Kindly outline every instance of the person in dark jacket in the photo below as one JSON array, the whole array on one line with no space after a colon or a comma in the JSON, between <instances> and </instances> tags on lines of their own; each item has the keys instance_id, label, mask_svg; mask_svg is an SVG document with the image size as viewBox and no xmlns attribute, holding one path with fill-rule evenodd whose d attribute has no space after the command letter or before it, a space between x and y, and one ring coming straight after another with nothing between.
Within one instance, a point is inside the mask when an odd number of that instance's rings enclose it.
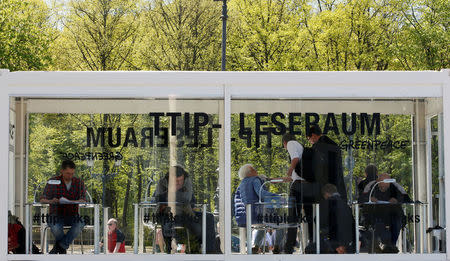
<instances>
[{"instance_id":1,"label":"person in dark jacket","mask_svg":"<svg viewBox=\"0 0 450 261\"><path fill-rule=\"evenodd\" d=\"M309 141L312 145L313 154L312 159L312 166L316 182L318 183L321 189L324 185L329 183L335 185L339 194L344 201L347 201L347 195L343 175L343 171L341 151L339 145L321 132L322 131L318 125L312 125L306 134Z\"/></svg>"},{"instance_id":2,"label":"person in dark jacket","mask_svg":"<svg viewBox=\"0 0 450 261\"><path fill-rule=\"evenodd\" d=\"M378 171L377 167L375 165L371 164L367 165L369 166L366 166L364 174L365 174L365 179L359 180L357 181L358 197L363 194L364 189L367 185L369 183L377 179Z\"/></svg>"},{"instance_id":3,"label":"person in dark jacket","mask_svg":"<svg viewBox=\"0 0 450 261\"><path fill-rule=\"evenodd\" d=\"M355 222L350 208L337 191L336 185L331 184L327 184L322 187L322 194L324 199L320 203L320 234L321 242L321 253L337 253L341 254L353 252L355 229Z\"/></svg>"},{"instance_id":4,"label":"person in dark jacket","mask_svg":"<svg viewBox=\"0 0 450 261\"><path fill-rule=\"evenodd\" d=\"M154 195L156 201L159 205L159 213L158 222L162 223L163 236L165 240L167 253L171 253L171 240L174 236L176 239L181 239L174 231L174 226L181 226L189 230L190 237L191 253L199 253L202 240L202 213L192 209L195 203L192 181L188 173L182 167L177 165L170 168L168 173L160 180L156 188ZM206 218L206 225L207 229L206 236L206 253L217 253L214 245L215 237L214 217L211 213L207 213ZM175 202L168 202L169 194L173 197ZM172 181L174 186L170 186Z\"/></svg>"},{"instance_id":5,"label":"person in dark jacket","mask_svg":"<svg viewBox=\"0 0 450 261\"><path fill-rule=\"evenodd\" d=\"M371 226L374 230L374 235L377 240L379 238L384 247L381 251L388 253L397 253L398 249L395 247L402 225L402 221L404 214L400 204L411 202L410 198L404 189L397 182L389 183L380 182L386 179L390 179L390 175L384 173L379 175L377 180L372 181L367 184L359 200L360 203L369 202L370 191L373 189L370 201L376 204L368 204L363 206L362 213L366 226Z\"/></svg>"}]
</instances>

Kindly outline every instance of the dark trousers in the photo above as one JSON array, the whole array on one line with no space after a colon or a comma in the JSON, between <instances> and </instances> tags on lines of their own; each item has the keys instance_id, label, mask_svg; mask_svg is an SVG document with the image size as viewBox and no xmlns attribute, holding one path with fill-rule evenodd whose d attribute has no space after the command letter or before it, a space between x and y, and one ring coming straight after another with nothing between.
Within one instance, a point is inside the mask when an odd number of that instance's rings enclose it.
<instances>
[{"instance_id":1,"label":"dark trousers","mask_svg":"<svg viewBox=\"0 0 450 261\"><path fill-rule=\"evenodd\" d=\"M202 212L194 212L194 217L190 217L185 215L179 215L177 218L176 216L172 226L167 224L168 223L163 223L163 234L167 249L167 253L170 253L171 249L171 240L173 236L180 242L186 242L187 239L183 231L167 231L173 229L173 226L181 226L185 228L189 231L189 238L191 250L191 253L200 253L201 251L200 247L202 242ZM215 246L215 233L214 216L210 213L206 213L206 253L210 254L217 253L217 250Z\"/></svg>"},{"instance_id":2,"label":"dark trousers","mask_svg":"<svg viewBox=\"0 0 450 261\"><path fill-rule=\"evenodd\" d=\"M384 244L391 245L395 245L398 239L400 232L402 224L401 220L401 216L394 214L389 215L391 216L386 217L383 219L378 219L375 225L375 232L374 230L375 236L376 236L380 238L382 243ZM388 225L388 228L385 226Z\"/></svg>"},{"instance_id":3,"label":"dark trousers","mask_svg":"<svg viewBox=\"0 0 450 261\"><path fill-rule=\"evenodd\" d=\"M312 242L313 236L313 206L312 204L317 202L320 189L317 188L317 184L313 183L309 183L298 181L294 181L291 185L289 195L293 206L289 208L289 218L295 223L301 223L303 219L301 213L302 208L305 213L305 218L307 222L308 226L308 236L310 241ZM297 231L297 227L288 228L285 247L285 253L292 253L294 247L296 243Z\"/></svg>"}]
</instances>

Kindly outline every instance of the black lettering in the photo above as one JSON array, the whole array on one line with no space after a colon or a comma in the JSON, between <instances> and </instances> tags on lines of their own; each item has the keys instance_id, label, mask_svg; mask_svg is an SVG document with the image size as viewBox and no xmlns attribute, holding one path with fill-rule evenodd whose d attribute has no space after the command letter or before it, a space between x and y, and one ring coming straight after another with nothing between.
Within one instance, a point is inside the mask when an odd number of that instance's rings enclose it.
<instances>
[{"instance_id":1,"label":"black lettering","mask_svg":"<svg viewBox=\"0 0 450 261\"><path fill-rule=\"evenodd\" d=\"M168 132L168 128L161 128L160 130L162 131L162 135L158 135L158 138L163 140L163 143L157 143L157 147L168 147L169 136Z\"/></svg>"},{"instance_id":2,"label":"black lettering","mask_svg":"<svg viewBox=\"0 0 450 261\"><path fill-rule=\"evenodd\" d=\"M402 149L406 148L407 145L408 147L409 141L407 140L402 140L401 143L401 147L400 145L401 149Z\"/></svg>"},{"instance_id":3,"label":"black lettering","mask_svg":"<svg viewBox=\"0 0 450 261\"><path fill-rule=\"evenodd\" d=\"M357 115L356 113L352 113L351 116L351 129L349 130L347 126L347 113L342 113L342 118L341 116L342 122L342 130L345 135L352 135L356 133L356 119Z\"/></svg>"},{"instance_id":4,"label":"black lettering","mask_svg":"<svg viewBox=\"0 0 450 261\"><path fill-rule=\"evenodd\" d=\"M123 146L126 147L127 147L129 142L132 142L134 147L138 147L138 145L135 133L134 128L129 127L126 132L125 142L124 142ZM130 138L131 136L131 140Z\"/></svg>"},{"instance_id":5,"label":"black lettering","mask_svg":"<svg viewBox=\"0 0 450 261\"><path fill-rule=\"evenodd\" d=\"M268 113L255 113L255 147L258 148L260 147L260 136L263 135L267 135L268 133L267 131L263 130L261 130L261 126L264 126L268 124L266 121L262 121L261 118L263 117L267 117L268 115Z\"/></svg>"},{"instance_id":6,"label":"black lettering","mask_svg":"<svg viewBox=\"0 0 450 261\"><path fill-rule=\"evenodd\" d=\"M378 148L381 143L381 141L377 140L375 140L375 149L379 149Z\"/></svg>"},{"instance_id":7,"label":"black lettering","mask_svg":"<svg viewBox=\"0 0 450 261\"><path fill-rule=\"evenodd\" d=\"M361 149L366 149L366 146L368 142L366 141L362 141L361 144Z\"/></svg>"},{"instance_id":8,"label":"black lettering","mask_svg":"<svg viewBox=\"0 0 450 261\"><path fill-rule=\"evenodd\" d=\"M183 147L185 143L184 139L183 138L184 134L184 130L181 128L177 128L176 136L177 138L177 147Z\"/></svg>"},{"instance_id":9,"label":"black lettering","mask_svg":"<svg viewBox=\"0 0 450 261\"><path fill-rule=\"evenodd\" d=\"M177 117L181 117L182 114L181 113L173 112L170 112L166 113L166 117L167 116L171 117L171 136L175 136L176 134L176 125Z\"/></svg>"},{"instance_id":10,"label":"black lettering","mask_svg":"<svg viewBox=\"0 0 450 261\"><path fill-rule=\"evenodd\" d=\"M380 134L380 113L374 113L373 112L371 124L369 121L370 121L369 117L367 113L361 113L360 116L361 131L361 135L365 135L365 128L366 126L368 131L367 135L372 135L373 133L374 127L375 129L375 133L376 135Z\"/></svg>"},{"instance_id":11,"label":"black lettering","mask_svg":"<svg viewBox=\"0 0 450 261\"><path fill-rule=\"evenodd\" d=\"M119 147L121 143L121 128L117 128L116 135L116 142L114 145L113 140L113 131L111 127L109 127L108 130L108 145L113 148Z\"/></svg>"},{"instance_id":12,"label":"black lettering","mask_svg":"<svg viewBox=\"0 0 450 261\"><path fill-rule=\"evenodd\" d=\"M295 131L295 126L300 126L301 124L301 120L297 121L296 122L294 117L301 117L301 113L289 113L289 132L292 134L296 135L300 135L302 134L301 130Z\"/></svg>"},{"instance_id":13,"label":"black lettering","mask_svg":"<svg viewBox=\"0 0 450 261\"><path fill-rule=\"evenodd\" d=\"M327 134L330 130L335 132L336 135L339 135L339 129L338 129L334 113L328 113L327 116L324 129L323 132L323 134Z\"/></svg>"},{"instance_id":14,"label":"black lettering","mask_svg":"<svg viewBox=\"0 0 450 261\"><path fill-rule=\"evenodd\" d=\"M394 141L393 144L393 148L399 149L400 147L400 141Z\"/></svg>"},{"instance_id":15,"label":"black lettering","mask_svg":"<svg viewBox=\"0 0 450 261\"><path fill-rule=\"evenodd\" d=\"M197 112L195 113L194 114L194 143L196 146L194 147L198 147L198 142L200 135L200 127L205 126L207 125L209 121L209 117L208 114L201 112Z\"/></svg>"},{"instance_id":16,"label":"black lettering","mask_svg":"<svg viewBox=\"0 0 450 261\"><path fill-rule=\"evenodd\" d=\"M247 148L250 148L252 144L251 143L251 138L252 132L251 128L247 127L245 127L245 116L244 112L239 114L240 118L239 123L240 124L239 133L239 138L244 139L247 141Z\"/></svg>"},{"instance_id":17,"label":"black lettering","mask_svg":"<svg viewBox=\"0 0 450 261\"><path fill-rule=\"evenodd\" d=\"M212 147L212 128L208 128L207 137L207 143L205 144L201 144L201 147Z\"/></svg>"},{"instance_id":18,"label":"black lettering","mask_svg":"<svg viewBox=\"0 0 450 261\"><path fill-rule=\"evenodd\" d=\"M277 120L277 117L280 117L281 119L285 119L285 115L284 114L280 112L276 112L271 115L271 120L274 125L278 127L272 129L273 134L278 135L282 135L286 133L286 126L281 122ZM278 128L278 132L277 130Z\"/></svg>"},{"instance_id":19,"label":"black lettering","mask_svg":"<svg viewBox=\"0 0 450 261\"><path fill-rule=\"evenodd\" d=\"M146 128L142 128L141 133L141 138L142 136L141 143L140 147L142 148L145 148L146 146L146 140L150 141L149 142L149 147L152 147L153 145L153 128L145 127ZM148 134L146 133L149 132Z\"/></svg>"},{"instance_id":20,"label":"black lettering","mask_svg":"<svg viewBox=\"0 0 450 261\"><path fill-rule=\"evenodd\" d=\"M319 120L319 115L316 113L306 113L305 116L305 124L306 134L309 135L309 130L311 126L316 125L318 124ZM315 118L313 119L315 120L311 120L311 117Z\"/></svg>"},{"instance_id":21,"label":"black lettering","mask_svg":"<svg viewBox=\"0 0 450 261\"><path fill-rule=\"evenodd\" d=\"M116 154L114 158L114 160L118 161L116 160L122 160L123 159L123 155L119 152L116 152Z\"/></svg>"},{"instance_id":22,"label":"black lettering","mask_svg":"<svg viewBox=\"0 0 450 261\"><path fill-rule=\"evenodd\" d=\"M97 134L98 135L94 136L94 132L93 128L89 127L87 129L87 147L91 147L91 140L93 144L93 147L97 147L100 139L100 146L103 147L104 147L105 143L105 128L97 128Z\"/></svg>"},{"instance_id":23,"label":"black lettering","mask_svg":"<svg viewBox=\"0 0 450 261\"><path fill-rule=\"evenodd\" d=\"M158 136L159 136L160 128L160 117L164 116L164 113L160 112L156 112L154 113L149 113L149 116L152 117L153 115L154 119L154 125L155 135Z\"/></svg>"}]
</instances>

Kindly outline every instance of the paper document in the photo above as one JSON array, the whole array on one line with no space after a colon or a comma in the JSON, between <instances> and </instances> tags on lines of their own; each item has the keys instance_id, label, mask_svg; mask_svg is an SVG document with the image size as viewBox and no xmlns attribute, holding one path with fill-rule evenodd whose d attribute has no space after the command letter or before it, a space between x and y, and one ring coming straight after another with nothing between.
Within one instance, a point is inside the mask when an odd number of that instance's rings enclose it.
<instances>
[{"instance_id":1,"label":"paper document","mask_svg":"<svg viewBox=\"0 0 450 261\"><path fill-rule=\"evenodd\" d=\"M74 204L74 202L71 202L73 201L66 199L68 198L62 197L59 199L59 203L62 204Z\"/></svg>"}]
</instances>

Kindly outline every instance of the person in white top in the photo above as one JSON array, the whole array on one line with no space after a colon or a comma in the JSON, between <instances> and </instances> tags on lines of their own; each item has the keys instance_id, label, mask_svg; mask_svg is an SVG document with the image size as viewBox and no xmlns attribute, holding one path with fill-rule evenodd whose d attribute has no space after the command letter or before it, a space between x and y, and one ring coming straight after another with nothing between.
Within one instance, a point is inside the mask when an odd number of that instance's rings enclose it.
<instances>
[{"instance_id":1,"label":"person in white top","mask_svg":"<svg viewBox=\"0 0 450 261\"><path fill-rule=\"evenodd\" d=\"M295 169L300 162L301 161L304 148L303 147L300 143L295 140L295 136L291 134L287 134L283 136L283 144L284 148L288 151L290 158L291 161L290 166L287 173L287 177L283 178L287 181L291 181L302 180L304 179L300 176L301 174L302 173L297 173Z\"/></svg>"},{"instance_id":2,"label":"person in white top","mask_svg":"<svg viewBox=\"0 0 450 261\"><path fill-rule=\"evenodd\" d=\"M289 194L290 198L295 200L295 206L290 209L289 218L289 222L297 223L300 222L302 207L304 210L308 226L308 235L311 242L313 237L312 203L316 203L314 198L315 192L314 179L312 173L303 173L302 168L302 158L305 151L303 145L298 142L293 134L287 133L282 138L283 145L290 155L290 165L286 175L283 179L286 181L292 181ZM285 247L285 253L289 254L293 252L293 248L296 241L297 229L298 228L294 227L288 229ZM304 176L304 174L311 174L308 176Z\"/></svg>"}]
</instances>

